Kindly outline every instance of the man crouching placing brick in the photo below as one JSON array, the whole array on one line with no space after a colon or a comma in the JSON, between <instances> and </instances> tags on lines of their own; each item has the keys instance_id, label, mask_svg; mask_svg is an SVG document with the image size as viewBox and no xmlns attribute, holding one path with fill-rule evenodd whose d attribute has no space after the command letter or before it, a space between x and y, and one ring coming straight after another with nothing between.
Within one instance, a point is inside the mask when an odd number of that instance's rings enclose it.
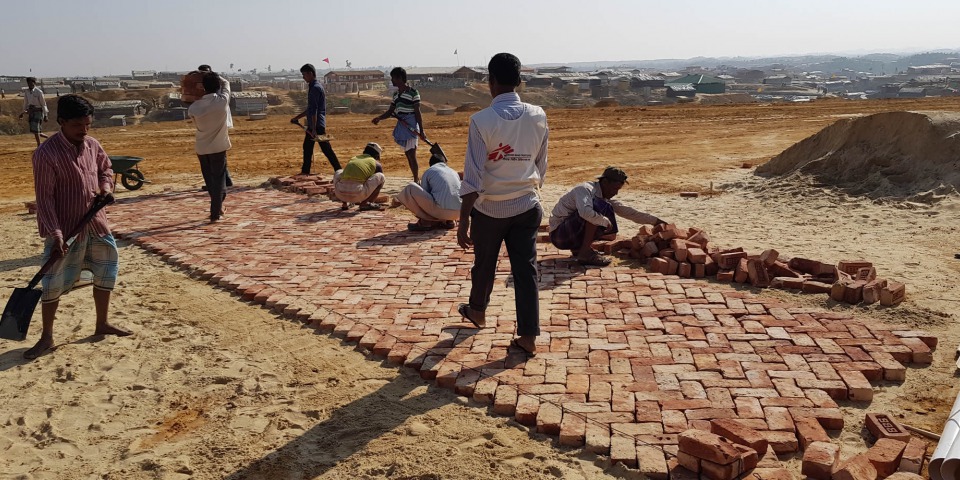
<instances>
[{"instance_id":1,"label":"man crouching placing brick","mask_svg":"<svg viewBox=\"0 0 960 480\"><path fill-rule=\"evenodd\" d=\"M379 161L382 149L376 142L367 144L362 154L352 158L342 169L335 172L333 182L335 195L342 203L342 209L346 211L351 203L358 203L360 211L373 210L383 210L383 205L373 202L378 196L385 182L385 177L382 171L382 166Z\"/></svg>"},{"instance_id":2,"label":"man crouching placing brick","mask_svg":"<svg viewBox=\"0 0 960 480\"><path fill-rule=\"evenodd\" d=\"M581 183L562 196L552 211L549 224L551 242L558 248L572 251L580 264L592 266L608 266L612 259L601 255L592 248L592 243L604 237L615 237L618 230L616 219L616 214L640 224L654 224L667 223L654 216L641 212L612 199L627 182L627 173L616 167L607 167L597 181Z\"/></svg>"}]
</instances>

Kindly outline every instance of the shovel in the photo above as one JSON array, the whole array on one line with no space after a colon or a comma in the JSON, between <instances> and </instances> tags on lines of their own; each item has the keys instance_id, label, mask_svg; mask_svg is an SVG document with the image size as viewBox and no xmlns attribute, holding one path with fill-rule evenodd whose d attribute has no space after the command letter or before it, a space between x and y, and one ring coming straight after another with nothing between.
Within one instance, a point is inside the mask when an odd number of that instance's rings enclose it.
<instances>
[{"instance_id":1,"label":"shovel","mask_svg":"<svg viewBox=\"0 0 960 480\"><path fill-rule=\"evenodd\" d=\"M416 130L412 127L405 121L395 114L391 115L396 117L400 123L404 125L411 133L413 133L430 146L430 151L431 155L437 156L443 159L444 162L447 162L447 157L438 143L431 143L423 133Z\"/></svg>"},{"instance_id":2,"label":"shovel","mask_svg":"<svg viewBox=\"0 0 960 480\"><path fill-rule=\"evenodd\" d=\"M310 135L314 140L318 142L328 142L334 138L329 135ZM309 134L309 132L306 126L302 124L298 121L292 121L290 122L298 126L305 132Z\"/></svg>"},{"instance_id":3,"label":"shovel","mask_svg":"<svg viewBox=\"0 0 960 480\"><path fill-rule=\"evenodd\" d=\"M4 309L0 322L0 338L21 341L26 338L29 325L35 309L41 297L42 291L36 287L45 273L55 265L63 256L52 256L45 262L38 273L33 277L26 288L15 288ZM66 244L68 248L73 244L76 238L85 226L102 208L113 202L113 196L97 195L90 209L70 233Z\"/></svg>"}]
</instances>

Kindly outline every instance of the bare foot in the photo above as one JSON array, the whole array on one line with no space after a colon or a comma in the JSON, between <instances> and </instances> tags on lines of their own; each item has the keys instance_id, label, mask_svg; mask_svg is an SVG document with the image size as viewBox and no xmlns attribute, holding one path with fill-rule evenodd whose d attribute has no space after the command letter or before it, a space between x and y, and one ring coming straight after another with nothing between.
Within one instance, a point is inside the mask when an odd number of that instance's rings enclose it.
<instances>
[{"instance_id":1,"label":"bare foot","mask_svg":"<svg viewBox=\"0 0 960 480\"><path fill-rule=\"evenodd\" d=\"M106 324L97 327L94 334L97 335L114 335L122 337L131 335L132 332L124 330L106 323Z\"/></svg>"},{"instance_id":2,"label":"bare foot","mask_svg":"<svg viewBox=\"0 0 960 480\"><path fill-rule=\"evenodd\" d=\"M30 360L36 359L47 351L53 349L53 342L52 338L44 337L42 336L38 342L34 346L23 353L23 358Z\"/></svg>"}]
</instances>

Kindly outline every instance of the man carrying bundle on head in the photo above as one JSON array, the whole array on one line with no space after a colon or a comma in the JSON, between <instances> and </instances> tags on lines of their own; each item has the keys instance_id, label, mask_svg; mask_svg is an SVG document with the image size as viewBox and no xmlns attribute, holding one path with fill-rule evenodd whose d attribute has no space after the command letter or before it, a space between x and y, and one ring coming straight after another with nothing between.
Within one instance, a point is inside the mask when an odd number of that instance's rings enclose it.
<instances>
[{"instance_id":1,"label":"man carrying bundle on head","mask_svg":"<svg viewBox=\"0 0 960 480\"><path fill-rule=\"evenodd\" d=\"M601 255L592 248L592 243L606 236L615 236L618 231L616 215L620 215L639 224L654 224L667 223L654 216L638 211L613 199L628 180L626 173L617 167L607 167L598 179L592 182L584 182L562 196L552 211L549 224L551 242L558 248L572 251L580 264L594 266L606 266L612 262L609 258Z\"/></svg>"},{"instance_id":2,"label":"man carrying bundle on head","mask_svg":"<svg viewBox=\"0 0 960 480\"><path fill-rule=\"evenodd\" d=\"M390 71L392 85L398 88L387 112L374 118L372 122L376 125L382 120L394 115L398 118L398 122L393 132L394 140L405 152L413 177L413 182L419 182L418 165L416 155L416 151L418 143L418 133L423 136L423 123L420 108L420 95L418 91L407 84L407 74L404 68L396 67Z\"/></svg>"}]
</instances>

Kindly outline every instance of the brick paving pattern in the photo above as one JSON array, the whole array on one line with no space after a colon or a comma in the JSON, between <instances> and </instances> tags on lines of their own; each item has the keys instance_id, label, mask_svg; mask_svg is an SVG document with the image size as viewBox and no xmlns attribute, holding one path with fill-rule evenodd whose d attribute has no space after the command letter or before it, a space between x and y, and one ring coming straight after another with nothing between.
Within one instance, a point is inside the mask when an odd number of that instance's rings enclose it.
<instances>
[{"instance_id":1,"label":"brick paving pattern","mask_svg":"<svg viewBox=\"0 0 960 480\"><path fill-rule=\"evenodd\" d=\"M693 427L710 431L709 420L731 418L761 432L779 454L799 450L798 424L813 417L826 429L843 428L843 417L836 400L870 401L873 381L903 381L908 363L930 364L937 338L903 327L853 319L847 313L795 307L724 286L621 266L586 270L548 244L539 244L542 333L537 357L529 359L509 343L514 331L512 290L509 286L508 262L503 258L485 329L478 330L460 318L455 308L468 297L472 255L456 246L455 231L407 232L407 219L379 212L340 211L336 203L268 189L231 190L225 221L212 225L206 224L207 195L186 193L134 198L109 207L115 232L179 267L254 302L342 337L391 362L418 370L424 378L491 406L493 411L557 437L562 445L579 445L634 466L650 459L652 445L675 455L679 433Z\"/></svg>"}]
</instances>

